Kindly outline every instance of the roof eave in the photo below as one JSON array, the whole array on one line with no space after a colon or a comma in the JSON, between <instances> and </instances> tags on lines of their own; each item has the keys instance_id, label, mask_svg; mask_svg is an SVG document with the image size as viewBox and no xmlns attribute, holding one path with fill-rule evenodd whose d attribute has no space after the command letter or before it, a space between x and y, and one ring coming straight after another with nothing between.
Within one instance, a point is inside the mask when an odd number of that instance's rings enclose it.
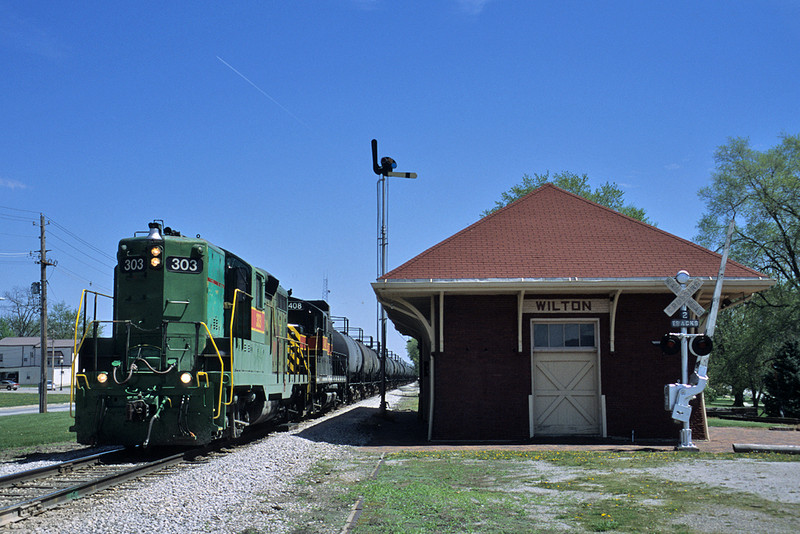
<instances>
[{"instance_id":1,"label":"roof eave","mask_svg":"<svg viewBox=\"0 0 800 534\"><path fill-rule=\"evenodd\" d=\"M426 295L444 292L450 294L480 294L516 293L523 291L533 293L605 293L619 291L645 293L664 293L669 291L664 281L666 277L610 278L570 278L445 279L381 279L371 284L376 294ZM723 287L725 291L749 294L765 290L775 284L775 280L767 277L747 277L739 278L725 277ZM703 281L703 289L715 287L716 277L692 277Z\"/></svg>"}]
</instances>

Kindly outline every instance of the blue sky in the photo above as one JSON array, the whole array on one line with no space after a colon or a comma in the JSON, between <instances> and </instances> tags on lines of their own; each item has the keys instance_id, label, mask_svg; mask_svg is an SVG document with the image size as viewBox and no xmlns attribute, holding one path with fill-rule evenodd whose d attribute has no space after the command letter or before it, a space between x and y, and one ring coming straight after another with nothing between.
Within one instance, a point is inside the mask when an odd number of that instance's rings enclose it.
<instances>
[{"instance_id":1,"label":"blue sky","mask_svg":"<svg viewBox=\"0 0 800 534\"><path fill-rule=\"evenodd\" d=\"M521 2L509 0L447 0L424 2L379 0L224 2L0 2L0 292L38 280L38 266L24 253L38 249L38 213L48 216L49 255L60 263L49 271L50 299L75 306L84 286L111 292L116 243L158 218L187 235L198 234L275 274L297 296L320 299L326 275L333 312L375 332L375 299L369 284L376 278L376 177L371 170L370 139L379 139L379 156L392 155L401 171L418 172L418 180L393 179L390 185L389 268L396 266L472 223L524 174L565 171L588 174L594 187L611 180L662 229L691 240L703 209L696 191L710 182L714 150L733 136L749 137L754 147L765 149L778 143L781 133L800 134L800 3L788 0L683 2ZM405 341L393 332L389 348L402 352Z\"/></svg>"}]
</instances>

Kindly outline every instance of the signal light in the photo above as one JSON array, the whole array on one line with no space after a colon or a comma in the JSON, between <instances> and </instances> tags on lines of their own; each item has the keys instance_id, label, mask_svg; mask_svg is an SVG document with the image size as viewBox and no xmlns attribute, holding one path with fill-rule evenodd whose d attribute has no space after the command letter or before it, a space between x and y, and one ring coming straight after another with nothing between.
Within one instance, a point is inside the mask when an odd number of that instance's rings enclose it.
<instances>
[{"instance_id":1,"label":"signal light","mask_svg":"<svg viewBox=\"0 0 800 534\"><path fill-rule=\"evenodd\" d=\"M662 338L660 344L661 349L664 354L669 355L673 355L678 353L681 349L681 344L680 340L677 336L670 334L665 334Z\"/></svg>"},{"instance_id":2,"label":"signal light","mask_svg":"<svg viewBox=\"0 0 800 534\"><path fill-rule=\"evenodd\" d=\"M696 356L707 356L712 351L713 347L713 343L711 338L704 334L692 338L690 345L690 349L692 353Z\"/></svg>"}]
</instances>

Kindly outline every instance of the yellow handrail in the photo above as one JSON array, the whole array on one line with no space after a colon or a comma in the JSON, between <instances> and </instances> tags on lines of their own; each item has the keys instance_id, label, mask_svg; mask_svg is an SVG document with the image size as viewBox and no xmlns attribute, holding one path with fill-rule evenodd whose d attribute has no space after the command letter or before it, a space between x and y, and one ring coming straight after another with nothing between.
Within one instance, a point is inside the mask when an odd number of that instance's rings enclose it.
<instances>
[{"instance_id":1,"label":"yellow handrail","mask_svg":"<svg viewBox=\"0 0 800 534\"><path fill-rule=\"evenodd\" d=\"M78 328L84 297L86 290L83 288L75 321L75 326L73 340L73 347L70 376L70 401L69 405L71 418L75 418L75 414L73 412L73 406L75 382L77 382L77 377L75 373L75 365L77 358L77 338ZM82 346L83 339L82 337L81 344ZM88 386L88 379L87 381L87 388Z\"/></svg>"},{"instance_id":2,"label":"yellow handrail","mask_svg":"<svg viewBox=\"0 0 800 534\"><path fill-rule=\"evenodd\" d=\"M218 357L221 366L220 371L220 388L218 404L217 411L218 413L212 419L216 419L220 417L222 413L221 409L222 403L222 395L224 387L224 362L212 335L208 327L204 322L199 322L206 330ZM198 374L198 388L199 386L199 372ZM202 373L205 374L208 381L208 376L206 373Z\"/></svg>"},{"instance_id":3,"label":"yellow handrail","mask_svg":"<svg viewBox=\"0 0 800 534\"><path fill-rule=\"evenodd\" d=\"M97 296L102 296L113 299L113 296L107 295L100 293L83 289L81 295L79 306L76 316L73 340L73 349L71 365L70 384L70 400L69 404L70 410L70 415L73 419L75 415L73 411L74 395L74 390L77 380L77 376L75 372L75 366L78 356L78 352L84 341L88 332L87 330L83 334L80 345L78 345L77 340L78 325L81 317L81 310L83 306L84 298L87 291ZM87 388L88 390L88 380L85 375L83 375L86 380ZM92 322L96 322L96 316Z\"/></svg>"},{"instance_id":4,"label":"yellow handrail","mask_svg":"<svg viewBox=\"0 0 800 534\"><path fill-rule=\"evenodd\" d=\"M197 387L200 387L200 379L201 375L205 377L206 385L207 388L209 385L209 374L203 371L199 371L197 374Z\"/></svg>"},{"instance_id":5,"label":"yellow handrail","mask_svg":"<svg viewBox=\"0 0 800 534\"><path fill-rule=\"evenodd\" d=\"M236 306L238 293L242 293L248 297L253 298L250 294L237 288L234 292L229 329L230 341L230 350L229 352L231 360L231 373L230 377L231 383L231 389L230 400L224 404L227 406L232 405L233 399L234 382L233 375L234 344L234 332L233 328L234 324Z\"/></svg>"}]
</instances>

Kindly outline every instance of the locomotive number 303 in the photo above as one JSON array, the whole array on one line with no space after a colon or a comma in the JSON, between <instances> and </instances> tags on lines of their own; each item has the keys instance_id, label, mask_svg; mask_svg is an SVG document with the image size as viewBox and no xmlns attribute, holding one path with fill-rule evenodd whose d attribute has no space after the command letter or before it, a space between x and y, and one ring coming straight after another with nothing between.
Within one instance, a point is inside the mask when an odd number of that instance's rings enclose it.
<instances>
[{"instance_id":1,"label":"locomotive number 303","mask_svg":"<svg viewBox=\"0 0 800 534\"><path fill-rule=\"evenodd\" d=\"M167 259L166 266L167 270L172 272L189 273L200 273L203 269L203 264L202 259L181 257L168 257Z\"/></svg>"},{"instance_id":2,"label":"locomotive number 303","mask_svg":"<svg viewBox=\"0 0 800 534\"><path fill-rule=\"evenodd\" d=\"M121 265L123 272L133 272L140 271L144 270L145 265L144 258L140 257L128 257L130 258L125 258Z\"/></svg>"}]
</instances>

